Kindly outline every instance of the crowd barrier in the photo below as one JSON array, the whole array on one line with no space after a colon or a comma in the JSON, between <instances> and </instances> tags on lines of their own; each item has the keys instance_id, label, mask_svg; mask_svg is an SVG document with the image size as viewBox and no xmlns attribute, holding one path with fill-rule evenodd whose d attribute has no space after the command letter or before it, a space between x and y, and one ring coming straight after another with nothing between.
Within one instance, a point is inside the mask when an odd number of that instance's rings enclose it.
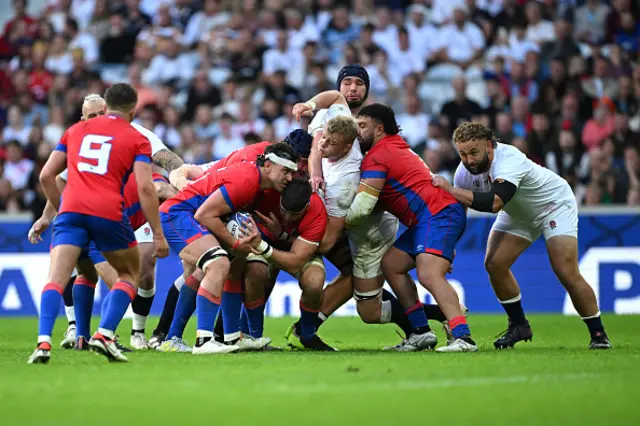
<instances>
[{"instance_id":1,"label":"crowd barrier","mask_svg":"<svg viewBox=\"0 0 640 426\"><path fill-rule=\"evenodd\" d=\"M640 209L620 209L581 210L579 225L579 254L580 270L595 291L603 312L622 314L640 314ZM46 233L41 243L32 246L26 239L31 223L29 219L6 217L0 219L0 316L34 316L38 313L41 289L46 283L49 264L48 249L51 234ZM450 280L469 309L475 313L500 313L502 310L493 293L483 265L487 239L494 217L489 215L476 215L469 218L467 229L457 246L457 254ZM544 240L540 239L524 252L512 269L522 289L524 307L529 312L575 314L569 298L552 271L545 248ZM300 291L296 281L286 273L281 273L276 287L268 303L266 311L268 316L298 315ZM157 292L151 313L159 314L169 287L182 270L176 255L158 261L156 276ZM357 315L353 299L335 314L341 316ZM101 300L106 293L106 285L100 284L96 292L94 312L98 313ZM336 276L336 269L327 261L327 283ZM420 297L427 302L432 301L431 296L420 287Z\"/></svg>"}]
</instances>

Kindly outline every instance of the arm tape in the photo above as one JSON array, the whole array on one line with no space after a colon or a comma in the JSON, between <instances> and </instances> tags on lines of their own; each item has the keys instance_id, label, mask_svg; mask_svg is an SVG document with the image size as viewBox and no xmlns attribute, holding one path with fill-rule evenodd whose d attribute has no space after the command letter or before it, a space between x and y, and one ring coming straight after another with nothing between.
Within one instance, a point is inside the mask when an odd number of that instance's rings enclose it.
<instances>
[{"instance_id":1,"label":"arm tape","mask_svg":"<svg viewBox=\"0 0 640 426\"><path fill-rule=\"evenodd\" d=\"M479 192L473 191L473 201L470 207L476 211L485 212L492 212L495 193L491 192Z\"/></svg>"},{"instance_id":2,"label":"arm tape","mask_svg":"<svg viewBox=\"0 0 640 426\"><path fill-rule=\"evenodd\" d=\"M362 217L367 216L373 211L379 198L366 192L358 192L351 205L347 217L347 222L352 222L352 221Z\"/></svg>"},{"instance_id":3,"label":"arm tape","mask_svg":"<svg viewBox=\"0 0 640 426\"><path fill-rule=\"evenodd\" d=\"M505 206L515 194L517 187L513 183L503 180L499 182L493 182L491 186L491 191L500 198Z\"/></svg>"}]
</instances>

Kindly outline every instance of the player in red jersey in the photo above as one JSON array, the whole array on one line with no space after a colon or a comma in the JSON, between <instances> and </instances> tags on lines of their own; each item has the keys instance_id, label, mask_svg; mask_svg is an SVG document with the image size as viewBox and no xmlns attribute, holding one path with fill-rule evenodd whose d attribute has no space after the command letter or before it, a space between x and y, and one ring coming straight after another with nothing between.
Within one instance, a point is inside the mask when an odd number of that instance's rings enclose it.
<instances>
[{"instance_id":1,"label":"player in red jersey","mask_svg":"<svg viewBox=\"0 0 640 426\"><path fill-rule=\"evenodd\" d=\"M251 245L252 235L236 240L226 228L221 218L233 212L242 210L251 206L260 192L269 189L281 192L291 180L297 168L298 155L286 144L279 143L268 147L255 163L247 162L221 169L204 175L187 186L174 197L163 203L160 209L162 225L172 250L179 254L185 265L185 277L198 267L205 274L197 293L196 305L197 317L197 342L193 349L193 354L224 353L240 350L237 345L224 345L213 340L214 322L219 309L223 286L230 270L229 254L221 245L241 254L247 254L254 251ZM210 267L215 261L215 268ZM257 228L252 231L257 234Z\"/></svg>"},{"instance_id":2,"label":"player in red jersey","mask_svg":"<svg viewBox=\"0 0 640 426\"><path fill-rule=\"evenodd\" d=\"M264 141L233 151L230 155L219 160L199 165L186 164L175 170L170 173L169 178L170 183L178 189L182 189L191 181L196 179L206 172L226 167L246 161L256 161L259 155L262 155L267 147L272 145L272 142ZM283 141L292 147L296 153L300 158L298 162L298 171L307 171L307 159L311 150L312 137L306 132L300 129L296 129L289 134Z\"/></svg>"},{"instance_id":3,"label":"player in red jersey","mask_svg":"<svg viewBox=\"0 0 640 426\"><path fill-rule=\"evenodd\" d=\"M60 304L63 287L68 281L81 252L92 240L118 272L119 278L113 288L109 305L97 331L88 343L91 349L106 356L111 361L128 361L114 343L114 332L135 295L135 287L140 275L139 253L129 221L124 213L122 192L125 181L133 168L139 189L142 208L155 232L156 256L167 257L168 249L159 220L157 195L151 177L151 145L129 125L134 116L137 97L136 90L126 84L116 84L106 91L107 115L75 124L65 132L60 143L43 168L40 178L46 196L60 214L55 219L51 253L51 264L48 282L42 291L38 346L29 359L29 363L46 363L50 360L51 335ZM61 202L55 180L67 163L69 171L69 180Z\"/></svg>"},{"instance_id":4,"label":"player in red jersey","mask_svg":"<svg viewBox=\"0 0 640 426\"><path fill-rule=\"evenodd\" d=\"M263 255L248 254L245 275L245 310L247 314L249 333L252 338L262 338L265 304L280 270L284 270L298 279L302 290L302 296L300 304L301 314L301 336L302 348L324 351L335 351L316 335L316 318L322 303L325 278L325 270L322 258L317 251L324 234L327 222L327 212L319 195L312 192L311 186L306 178L298 177L291 182L281 194L273 191L263 192L256 202L254 212L258 219L258 227L262 236L254 241L254 245ZM224 317L225 336L228 329L235 331L239 329L238 315L230 318Z\"/></svg>"},{"instance_id":5,"label":"player in red jersey","mask_svg":"<svg viewBox=\"0 0 640 426\"><path fill-rule=\"evenodd\" d=\"M393 349L400 351L413 351L433 348L437 343L437 338L430 328L421 302L416 300L416 292L407 273L416 267L419 281L435 298L448 320L455 340L450 345L437 349L442 352L464 352L478 350L472 338L455 291L445 278L454 256L455 244L463 233L466 225L466 213L462 205L447 192L434 186L430 170L418 155L414 153L400 136L393 110L385 105L373 104L362 108L357 117L359 135L362 150L366 152L361 167L361 180L357 195L350 207L346 221L351 224L368 215L379 205L400 220L407 228L383 258L382 265L384 275L405 308L413 329L409 336Z\"/></svg>"}]
</instances>

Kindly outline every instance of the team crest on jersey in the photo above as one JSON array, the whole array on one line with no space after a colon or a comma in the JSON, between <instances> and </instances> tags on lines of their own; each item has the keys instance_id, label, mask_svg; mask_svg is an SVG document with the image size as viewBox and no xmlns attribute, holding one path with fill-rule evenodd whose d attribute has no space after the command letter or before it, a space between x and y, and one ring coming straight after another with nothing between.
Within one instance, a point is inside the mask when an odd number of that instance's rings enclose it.
<instances>
[{"instance_id":1,"label":"team crest on jersey","mask_svg":"<svg viewBox=\"0 0 640 426\"><path fill-rule=\"evenodd\" d=\"M151 234L151 230L150 227L145 227L144 229L144 233L147 237L148 236Z\"/></svg>"},{"instance_id":2,"label":"team crest on jersey","mask_svg":"<svg viewBox=\"0 0 640 426\"><path fill-rule=\"evenodd\" d=\"M479 188L480 186L480 181L478 180L473 180L472 184L474 188Z\"/></svg>"},{"instance_id":3,"label":"team crest on jersey","mask_svg":"<svg viewBox=\"0 0 640 426\"><path fill-rule=\"evenodd\" d=\"M551 229L555 229L556 227L556 222L553 220L552 219L549 223L549 225Z\"/></svg>"}]
</instances>

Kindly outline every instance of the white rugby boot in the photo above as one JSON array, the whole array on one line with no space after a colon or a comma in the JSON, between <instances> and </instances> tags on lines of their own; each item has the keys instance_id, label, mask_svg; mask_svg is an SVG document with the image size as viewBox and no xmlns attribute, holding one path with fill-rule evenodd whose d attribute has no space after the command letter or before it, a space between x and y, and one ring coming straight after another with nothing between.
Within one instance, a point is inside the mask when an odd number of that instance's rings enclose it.
<instances>
[{"instance_id":1,"label":"white rugby boot","mask_svg":"<svg viewBox=\"0 0 640 426\"><path fill-rule=\"evenodd\" d=\"M433 331L431 331L421 334L417 334L413 333L406 338L399 344L389 347L384 348L384 350L389 350L401 352L412 352L424 350L432 350L437 344L437 337Z\"/></svg>"}]
</instances>

